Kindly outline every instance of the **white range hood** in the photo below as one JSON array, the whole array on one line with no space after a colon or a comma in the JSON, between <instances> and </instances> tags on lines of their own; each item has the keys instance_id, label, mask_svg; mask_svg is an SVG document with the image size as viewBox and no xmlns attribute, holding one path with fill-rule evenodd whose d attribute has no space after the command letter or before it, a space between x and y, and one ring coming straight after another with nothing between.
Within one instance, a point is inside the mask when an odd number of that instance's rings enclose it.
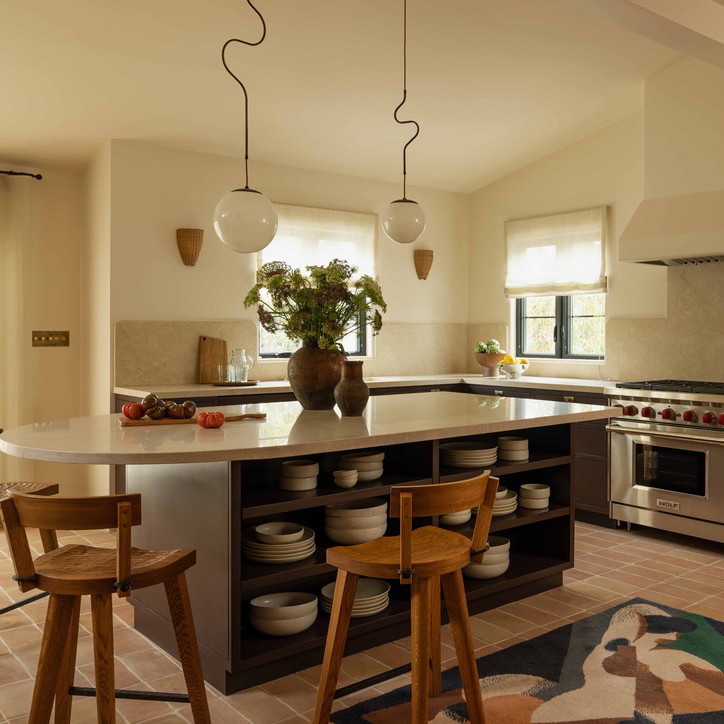
<instances>
[{"instance_id":1,"label":"white range hood","mask_svg":"<svg viewBox=\"0 0 724 724\"><path fill-rule=\"evenodd\" d=\"M724 261L724 189L673 196L645 199L641 202L619 239L619 254L622 261L656 264L670 266L718 262Z\"/></svg>"}]
</instances>

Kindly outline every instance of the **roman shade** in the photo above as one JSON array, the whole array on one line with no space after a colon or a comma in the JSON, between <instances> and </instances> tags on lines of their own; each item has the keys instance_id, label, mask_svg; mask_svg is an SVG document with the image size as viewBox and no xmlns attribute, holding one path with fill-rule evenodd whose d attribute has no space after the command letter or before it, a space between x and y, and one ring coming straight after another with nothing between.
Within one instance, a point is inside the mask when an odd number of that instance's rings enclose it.
<instances>
[{"instance_id":1,"label":"roman shade","mask_svg":"<svg viewBox=\"0 0 724 724\"><path fill-rule=\"evenodd\" d=\"M605 292L607 288L605 269L605 246L607 206L534 218L512 220L505 222L505 234L507 253L507 273L505 291L506 297L559 296Z\"/></svg>"},{"instance_id":2,"label":"roman shade","mask_svg":"<svg viewBox=\"0 0 724 724\"><path fill-rule=\"evenodd\" d=\"M358 268L358 275L368 274L374 278L376 263L375 253L376 245L377 215L280 204L274 204L278 214L278 231L271 243L259 253L259 262L284 261L294 267L304 267L308 265L324 265L336 258L344 260Z\"/></svg>"}]
</instances>

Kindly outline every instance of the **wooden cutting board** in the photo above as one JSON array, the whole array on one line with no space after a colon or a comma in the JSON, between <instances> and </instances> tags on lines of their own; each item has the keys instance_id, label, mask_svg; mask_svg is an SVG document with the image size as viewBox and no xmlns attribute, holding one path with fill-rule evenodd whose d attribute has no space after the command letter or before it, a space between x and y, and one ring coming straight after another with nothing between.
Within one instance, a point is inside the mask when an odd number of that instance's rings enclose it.
<instances>
[{"instance_id":1,"label":"wooden cutting board","mask_svg":"<svg viewBox=\"0 0 724 724\"><path fill-rule=\"evenodd\" d=\"M218 381L218 364L229 364L229 359L226 340L204 336L199 336L198 369L198 383L203 384L213 383Z\"/></svg>"}]
</instances>

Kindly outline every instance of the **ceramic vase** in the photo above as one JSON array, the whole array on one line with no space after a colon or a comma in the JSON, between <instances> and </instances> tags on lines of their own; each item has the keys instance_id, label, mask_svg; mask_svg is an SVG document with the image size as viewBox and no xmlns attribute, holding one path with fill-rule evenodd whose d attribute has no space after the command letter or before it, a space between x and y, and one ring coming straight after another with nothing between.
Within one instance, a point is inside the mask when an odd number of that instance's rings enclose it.
<instances>
[{"instance_id":1,"label":"ceramic vase","mask_svg":"<svg viewBox=\"0 0 724 724\"><path fill-rule=\"evenodd\" d=\"M370 394L369 388L364 381L362 375L363 361L356 361L344 360L342 364L342 376L334 391L334 396L341 413L345 417L361 416L367 404Z\"/></svg>"},{"instance_id":2,"label":"ceramic vase","mask_svg":"<svg viewBox=\"0 0 724 724\"><path fill-rule=\"evenodd\" d=\"M293 392L296 398L305 410L323 410L332 409L335 404L334 391L341 378L344 356L338 349L322 349L310 344L306 344L291 355L288 364L288 378Z\"/></svg>"}]
</instances>

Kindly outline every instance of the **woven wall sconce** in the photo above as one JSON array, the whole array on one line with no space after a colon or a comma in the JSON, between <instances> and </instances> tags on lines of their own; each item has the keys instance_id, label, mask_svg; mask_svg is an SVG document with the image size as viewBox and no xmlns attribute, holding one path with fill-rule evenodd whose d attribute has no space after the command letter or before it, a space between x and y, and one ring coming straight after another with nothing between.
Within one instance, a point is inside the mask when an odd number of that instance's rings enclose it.
<instances>
[{"instance_id":1,"label":"woven wall sconce","mask_svg":"<svg viewBox=\"0 0 724 724\"><path fill-rule=\"evenodd\" d=\"M418 250L414 250L414 260L415 268L417 273L418 279L423 280L427 279L428 274L431 268L433 261L433 250Z\"/></svg>"},{"instance_id":2,"label":"woven wall sconce","mask_svg":"<svg viewBox=\"0 0 724 724\"><path fill-rule=\"evenodd\" d=\"M184 264L188 266L195 266L199 257L203 243L204 229L182 228L176 230L177 245L179 252Z\"/></svg>"}]
</instances>

